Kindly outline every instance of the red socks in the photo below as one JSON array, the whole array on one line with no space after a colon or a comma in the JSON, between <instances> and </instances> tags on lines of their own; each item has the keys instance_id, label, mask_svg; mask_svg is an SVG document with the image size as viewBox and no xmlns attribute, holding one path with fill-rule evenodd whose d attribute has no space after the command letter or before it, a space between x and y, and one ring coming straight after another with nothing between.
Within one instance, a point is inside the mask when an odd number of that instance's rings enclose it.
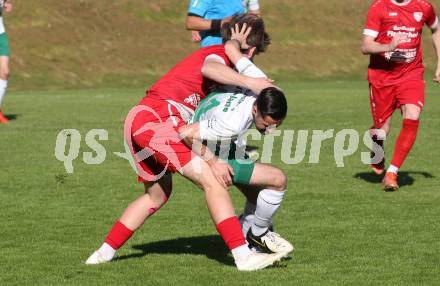
<instances>
[{"instance_id":1,"label":"red socks","mask_svg":"<svg viewBox=\"0 0 440 286\"><path fill-rule=\"evenodd\" d=\"M230 250L234 249L238 247L246 244L241 228L241 226L237 217L233 216L221 222L217 225L217 229L223 239ZM123 224L119 221L116 221L105 240L106 243L110 245L113 249L117 250L133 235L133 231L128 228Z\"/></svg>"},{"instance_id":2,"label":"red socks","mask_svg":"<svg viewBox=\"0 0 440 286\"><path fill-rule=\"evenodd\" d=\"M403 126L401 131L397 139L394 152L393 158L391 164L399 168L401 167L404 161L412 148L416 138L419 125L419 120L403 119Z\"/></svg>"},{"instance_id":3,"label":"red socks","mask_svg":"<svg viewBox=\"0 0 440 286\"><path fill-rule=\"evenodd\" d=\"M119 221L116 221L105 240L106 243L110 245L113 249L117 250L132 236L133 232L133 231L128 228L123 224Z\"/></svg>"},{"instance_id":4,"label":"red socks","mask_svg":"<svg viewBox=\"0 0 440 286\"><path fill-rule=\"evenodd\" d=\"M216 227L222 238L230 250L234 249L238 247L246 244L246 242L242 232L241 226L237 217L233 216L219 223Z\"/></svg>"}]
</instances>

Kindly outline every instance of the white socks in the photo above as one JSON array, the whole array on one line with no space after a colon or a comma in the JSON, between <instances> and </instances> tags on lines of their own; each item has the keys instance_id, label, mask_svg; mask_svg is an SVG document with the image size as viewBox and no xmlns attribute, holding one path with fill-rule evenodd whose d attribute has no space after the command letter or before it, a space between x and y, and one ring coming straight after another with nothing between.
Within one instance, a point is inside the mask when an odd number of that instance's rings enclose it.
<instances>
[{"instance_id":1,"label":"white socks","mask_svg":"<svg viewBox=\"0 0 440 286\"><path fill-rule=\"evenodd\" d=\"M272 219L279 207L284 197L285 191L282 192L268 189L264 189L259 193L257 201L257 205L255 213L254 221L252 225L252 232L254 235L259 236L266 232L270 225L271 225Z\"/></svg>"},{"instance_id":2,"label":"white socks","mask_svg":"<svg viewBox=\"0 0 440 286\"><path fill-rule=\"evenodd\" d=\"M104 242L100 248L99 247L98 251L102 256L103 258L107 260L111 260L114 256L116 252L116 250L114 249L108 244Z\"/></svg>"},{"instance_id":3,"label":"white socks","mask_svg":"<svg viewBox=\"0 0 440 286\"><path fill-rule=\"evenodd\" d=\"M389 172L397 174L399 169L399 168L393 165L389 165L391 166L387 169L387 172Z\"/></svg>"},{"instance_id":4,"label":"white socks","mask_svg":"<svg viewBox=\"0 0 440 286\"><path fill-rule=\"evenodd\" d=\"M243 245L242 245L231 250L231 252L233 256L235 261L242 261L246 259L252 252L249 248L248 244L247 243Z\"/></svg>"},{"instance_id":5,"label":"white socks","mask_svg":"<svg viewBox=\"0 0 440 286\"><path fill-rule=\"evenodd\" d=\"M244 236L245 238L246 236L248 231L251 227L254 221L254 216L256 209L256 205L248 201L246 201L244 210L242 216L241 218L240 216L240 222Z\"/></svg>"},{"instance_id":6,"label":"white socks","mask_svg":"<svg viewBox=\"0 0 440 286\"><path fill-rule=\"evenodd\" d=\"M0 79L0 109L1 107L2 101L6 93L7 85L8 85L8 81L6 80Z\"/></svg>"}]
</instances>

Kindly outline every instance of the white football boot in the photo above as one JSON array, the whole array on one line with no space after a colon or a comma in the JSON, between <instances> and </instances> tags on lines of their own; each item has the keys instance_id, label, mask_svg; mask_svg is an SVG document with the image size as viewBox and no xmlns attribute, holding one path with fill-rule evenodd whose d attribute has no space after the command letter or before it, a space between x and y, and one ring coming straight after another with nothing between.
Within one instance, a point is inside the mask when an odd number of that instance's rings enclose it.
<instances>
[{"instance_id":1,"label":"white football boot","mask_svg":"<svg viewBox=\"0 0 440 286\"><path fill-rule=\"evenodd\" d=\"M287 255L287 253L274 253L270 254L264 253L259 253L252 251L252 253L248 255L246 259L238 260L235 261L238 270L243 271L254 271L258 270L263 269L274 264L275 262L280 261L283 257Z\"/></svg>"},{"instance_id":2,"label":"white football boot","mask_svg":"<svg viewBox=\"0 0 440 286\"><path fill-rule=\"evenodd\" d=\"M250 246L257 249L262 252L267 253L285 253L285 257L286 256L295 249L292 244L278 234L274 232L268 230L260 236L257 236L252 233L252 229L249 229L246 238Z\"/></svg>"},{"instance_id":3,"label":"white football boot","mask_svg":"<svg viewBox=\"0 0 440 286\"><path fill-rule=\"evenodd\" d=\"M111 261L113 257L110 258L106 257L101 253L97 250L86 260L85 264L88 265L93 265L106 263Z\"/></svg>"}]
</instances>

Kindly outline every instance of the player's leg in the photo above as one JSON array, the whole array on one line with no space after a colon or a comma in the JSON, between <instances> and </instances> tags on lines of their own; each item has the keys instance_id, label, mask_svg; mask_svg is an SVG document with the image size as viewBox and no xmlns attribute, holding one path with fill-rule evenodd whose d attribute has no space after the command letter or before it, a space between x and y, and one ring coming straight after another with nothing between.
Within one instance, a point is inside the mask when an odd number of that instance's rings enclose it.
<instances>
[{"instance_id":1,"label":"player's leg","mask_svg":"<svg viewBox=\"0 0 440 286\"><path fill-rule=\"evenodd\" d=\"M403 164L414 144L416 139L419 126L419 120L424 103L424 81L409 81L399 86L398 101L399 106L402 112L403 119L402 128L397 138L395 145L393 157L390 165L384 178L384 187L386 191L395 191L399 188L397 181L397 174L399 169Z\"/></svg>"},{"instance_id":2,"label":"player's leg","mask_svg":"<svg viewBox=\"0 0 440 286\"><path fill-rule=\"evenodd\" d=\"M246 238L250 245L259 249L265 252L291 252L294 248L289 242L276 233L270 230L273 219L282 202L286 191L287 181L285 174L279 169L270 165L265 164L255 163L249 181L245 182L241 181L239 187L247 199L242 218L242 227L246 233ZM236 163L231 165L234 166L234 176L245 174L241 177L246 177L246 169L250 169L248 164L242 164L238 168Z\"/></svg>"},{"instance_id":3,"label":"player's leg","mask_svg":"<svg viewBox=\"0 0 440 286\"><path fill-rule=\"evenodd\" d=\"M373 125L370 130L371 137L374 143L371 155L372 160L371 165L373 172L379 175L383 174L385 169L384 143L391 130L391 117L396 107L396 102L395 87L378 87L370 83L370 106L374 124Z\"/></svg>"},{"instance_id":4,"label":"player's leg","mask_svg":"<svg viewBox=\"0 0 440 286\"><path fill-rule=\"evenodd\" d=\"M372 148L371 155L372 162L371 163L371 167L374 173L378 175L382 175L384 173L385 167L384 144L386 139L390 133L391 129L391 124L392 118L391 116L386 119L384 124L379 128L372 126L370 130L371 137L374 143Z\"/></svg>"},{"instance_id":5,"label":"player's leg","mask_svg":"<svg viewBox=\"0 0 440 286\"><path fill-rule=\"evenodd\" d=\"M181 169L181 174L192 181L204 190L208 209L219 233L230 250L234 258L236 264L239 270L256 270L264 268L279 260L288 253L284 252L271 254L266 254L251 252L242 233L240 224L235 214L231 199L226 189L222 187L213 174L209 166L204 160L197 156L193 156L192 160Z\"/></svg>"},{"instance_id":6,"label":"player's leg","mask_svg":"<svg viewBox=\"0 0 440 286\"><path fill-rule=\"evenodd\" d=\"M2 33L4 34L0 34L0 123L4 123L8 122L8 120L4 115L1 110L2 110L2 104L4 97L5 96L7 87L9 75L9 46L8 39L6 33Z\"/></svg>"},{"instance_id":7,"label":"player's leg","mask_svg":"<svg viewBox=\"0 0 440 286\"><path fill-rule=\"evenodd\" d=\"M98 264L107 262L112 260L117 250L125 244L130 239L132 235L145 221L149 217L162 207L168 200L172 191L172 174L167 174L154 183L144 183L145 187L145 193L130 204L125 210L120 218L115 223L109 232L104 242L98 250L96 251L87 259L86 264Z\"/></svg>"},{"instance_id":8,"label":"player's leg","mask_svg":"<svg viewBox=\"0 0 440 286\"><path fill-rule=\"evenodd\" d=\"M253 234L258 236L266 232L272 224L272 220L276 212L280 206L285 194L287 183L286 175L279 169L270 165L258 163L255 163L249 181L245 182L242 181L238 182L240 190L243 192L247 199L243 217L244 221L244 229L250 224ZM239 176L236 175L233 177L247 177L245 176L240 176L245 170L249 168L250 164L240 164L239 168L233 163L234 173L239 174ZM252 217L252 209L255 209L253 220Z\"/></svg>"}]
</instances>

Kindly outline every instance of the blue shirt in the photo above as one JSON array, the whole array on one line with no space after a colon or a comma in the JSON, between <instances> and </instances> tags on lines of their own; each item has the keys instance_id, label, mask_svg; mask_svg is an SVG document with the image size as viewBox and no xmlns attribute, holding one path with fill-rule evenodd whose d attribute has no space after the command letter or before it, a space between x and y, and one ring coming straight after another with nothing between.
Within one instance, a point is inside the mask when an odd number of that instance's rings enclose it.
<instances>
[{"instance_id":1,"label":"blue shirt","mask_svg":"<svg viewBox=\"0 0 440 286\"><path fill-rule=\"evenodd\" d=\"M188 14L194 14L199 16L205 19L211 20L216 19L223 19L236 14L245 14L245 9L243 5L243 0L191 0L189 6L188 10ZM214 45L222 44L222 39L220 34L214 34L210 31L202 31L201 34L202 40L199 46L204 47Z\"/></svg>"}]
</instances>

